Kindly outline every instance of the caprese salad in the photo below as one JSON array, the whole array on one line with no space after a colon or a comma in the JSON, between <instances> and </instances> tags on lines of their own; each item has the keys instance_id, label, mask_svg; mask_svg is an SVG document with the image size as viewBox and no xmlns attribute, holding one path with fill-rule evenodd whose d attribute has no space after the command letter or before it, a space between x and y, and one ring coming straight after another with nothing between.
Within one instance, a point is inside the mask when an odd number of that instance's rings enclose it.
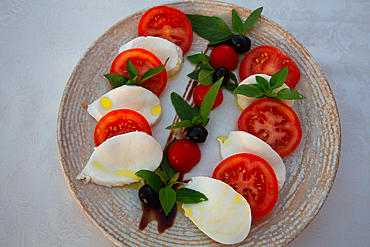
<instances>
[{"instance_id":1,"label":"caprese salad","mask_svg":"<svg viewBox=\"0 0 370 247\"><path fill-rule=\"evenodd\" d=\"M291 107L295 100L306 98L293 89L300 79L299 68L288 55L272 46L259 46L251 50L251 41L245 34L261 16L262 8L257 9L243 22L235 10L232 11L232 30L220 17L186 14L179 10L168 6L158 6L148 10L141 18L138 27L138 37L123 45L111 65L110 73L104 75L112 85L112 89L88 105L87 111L97 122L94 133L95 149L86 165L76 178L107 187L120 186L141 181L144 185L138 190L139 199L145 207L159 210L167 216L178 204L182 206L184 213L201 231L214 240L224 244L233 244L241 242L248 236L252 220L266 216L275 207L279 192L284 184L286 172L282 158L295 150L301 141L302 131L299 119ZM199 145L206 145L208 133L216 130L207 127L212 118L211 112L223 103L224 93L235 95L235 105L240 111L238 119L225 119L237 123L237 128L208 142L218 142L221 160L220 164L212 164L211 176L194 176L188 181L182 181L183 174L188 174L201 161L202 153ZM168 83L168 79L177 75L185 62L190 62L196 69L186 72L192 86L184 94L192 97L184 97L175 92L171 92L171 101L177 115L173 123L165 128L172 132L164 147L152 136L152 128L162 120L163 108L160 98ZM183 58L192 46L193 32L210 42L206 50ZM239 56L244 57L240 64Z\"/></svg>"}]
</instances>

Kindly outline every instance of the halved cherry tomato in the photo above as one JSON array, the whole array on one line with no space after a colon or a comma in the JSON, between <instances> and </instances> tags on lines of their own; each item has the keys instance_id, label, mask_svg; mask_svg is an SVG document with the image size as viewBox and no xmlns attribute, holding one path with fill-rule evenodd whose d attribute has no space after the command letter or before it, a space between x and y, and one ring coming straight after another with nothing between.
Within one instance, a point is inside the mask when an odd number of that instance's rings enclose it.
<instances>
[{"instance_id":1,"label":"halved cherry tomato","mask_svg":"<svg viewBox=\"0 0 370 247\"><path fill-rule=\"evenodd\" d=\"M276 48L271 46L258 46L252 50L246 55L241 64L239 70L239 76L241 81L254 74L266 74L271 76L283 68L288 67L289 70L287 78L285 83L289 88L294 89L300 78L300 73L298 68L294 61L287 55L283 52Z\"/></svg>"},{"instance_id":2,"label":"halved cherry tomato","mask_svg":"<svg viewBox=\"0 0 370 247\"><path fill-rule=\"evenodd\" d=\"M230 46L226 45L220 45L213 49L210 55L210 62L213 68L216 69L223 67L227 69L228 71L232 71L236 69L238 64L238 55L236 51Z\"/></svg>"},{"instance_id":3,"label":"halved cherry tomato","mask_svg":"<svg viewBox=\"0 0 370 247\"><path fill-rule=\"evenodd\" d=\"M114 60L111 67L110 73L120 74L128 77L127 66L127 60L129 60L134 66L137 71L138 77L136 83L139 85L142 77L147 70L163 65L161 61L152 53L144 49L139 48L132 49L126 50L120 53ZM167 73L165 68L161 73L157 74L141 84L141 86L147 88L159 97L162 92L166 86L167 82Z\"/></svg>"},{"instance_id":4,"label":"halved cherry tomato","mask_svg":"<svg viewBox=\"0 0 370 247\"><path fill-rule=\"evenodd\" d=\"M180 47L184 54L189 50L191 45L193 36L193 32L192 27L190 21L186 17L184 13L178 9L166 6L158 6L150 9L144 13L140 20L139 25L138 32L139 36L154 36L163 38L168 40L174 43Z\"/></svg>"},{"instance_id":5,"label":"halved cherry tomato","mask_svg":"<svg viewBox=\"0 0 370 247\"><path fill-rule=\"evenodd\" d=\"M243 111L238 121L239 130L245 131L254 135L266 142L282 157L286 156L295 150L301 141L302 135L302 128L298 117L292 108L280 101L275 99L265 98L254 102Z\"/></svg>"},{"instance_id":6,"label":"halved cherry tomato","mask_svg":"<svg viewBox=\"0 0 370 247\"><path fill-rule=\"evenodd\" d=\"M278 183L274 171L267 161L260 157L249 153L240 153L229 157L222 161L215 169L213 173L213 178L221 180L229 185L247 200L251 207L252 219L257 219L265 216L272 210L276 203L278 198Z\"/></svg>"},{"instance_id":7,"label":"halved cherry tomato","mask_svg":"<svg viewBox=\"0 0 370 247\"><path fill-rule=\"evenodd\" d=\"M205 96L208 92L212 86L213 85L204 85L200 84L194 89L193 96L193 100L196 105L200 108L201 105ZM221 89L219 89L218 93L217 93L215 101L211 109L213 110L215 108L221 104L223 100L223 94Z\"/></svg>"},{"instance_id":8,"label":"halved cherry tomato","mask_svg":"<svg viewBox=\"0 0 370 247\"><path fill-rule=\"evenodd\" d=\"M196 143L189 140L190 139L182 138L184 139L179 139L175 141L169 146L167 156L168 161L171 167L175 170L181 173L187 173L200 161L201 157L201 152L199 147Z\"/></svg>"},{"instance_id":9,"label":"halved cherry tomato","mask_svg":"<svg viewBox=\"0 0 370 247\"><path fill-rule=\"evenodd\" d=\"M141 131L145 132L150 135L152 135L151 127L145 117L139 113L135 111L128 109L118 109L109 112L102 117L98 122L95 129L94 133L94 137L95 145L98 146L106 140L114 136L125 133L137 131Z\"/></svg>"}]
</instances>

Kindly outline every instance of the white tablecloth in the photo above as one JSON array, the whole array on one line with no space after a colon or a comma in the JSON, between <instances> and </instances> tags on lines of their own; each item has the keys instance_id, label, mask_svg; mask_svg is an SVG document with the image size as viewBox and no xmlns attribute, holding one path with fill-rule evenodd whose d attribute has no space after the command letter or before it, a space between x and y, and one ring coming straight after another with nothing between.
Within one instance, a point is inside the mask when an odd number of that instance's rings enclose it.
<instances>
[{"instance_id":1,"label":"white tablecloth","mask_svg":"<svg viewBox=\"0 0 370 247\"><path fill-rule=\"evenodd\" d=\"M75 64L95 39L119 20L143 8L166 3L164 0L108 0L57 0L49 1L1 0L0 5L0 186L0 246L114 246L111 242L92 225L75 202L64 178L58 156L56 136L57 114L63 90ZM296 37L311 53L326 75L334 93L340 113L342 130L342 150L339 168L333 188L324 206L312 223L288 246L369 246L370 242L370 134L369 130L370 116L370 2L365 0L318 0L314 1L300 0L229 0L229 2L251 9L264 6L263 15L277 23Z\"/></svg>"}]
</instances>

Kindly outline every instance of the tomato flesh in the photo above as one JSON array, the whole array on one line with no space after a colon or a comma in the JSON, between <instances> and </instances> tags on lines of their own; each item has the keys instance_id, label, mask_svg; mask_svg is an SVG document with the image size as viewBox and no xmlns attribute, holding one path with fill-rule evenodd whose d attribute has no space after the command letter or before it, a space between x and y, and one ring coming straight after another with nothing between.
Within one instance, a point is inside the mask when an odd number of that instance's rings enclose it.
<instances>
[{"instance_id":1,"label":"tomato flesh","mask_svg":"<svg viewBox=\"0 0 370 247\"><path fill-rule=\"evenodd\" d=\"M120 134L124 134L129 132L140 131L146 132L147 134L152 135L151 127L145 117L139 113L135 111L128 109L120 109L114 110L109 112L102 117L98 122L95 129L94 133L94 137L95 145L98 146L106 140L112 137Z\"/></svg>"},{"instance_id":2,"label":"tomato flesh","mask_svg":"<svg viewBox=\"0 0 370 247\"><path fill-rule=\"evenodd\" d=\"M212 86L213 85L204 85L200 84L194 89L193 96L193 100L196 105L200 108L205 96L208 92ZM221 88L217 93L215 101L211 109L213 110L215 108L221 104L223 100L223 94Z\"/></svg>"},{"instance_id":3,"label":"tomato flesh","mask_svg":"<svg viewBox=\"0 0 370 247\"><path fill-rule=\"evenodd\" d=\"M242 62L240 66L239 73L240 80L242 81L248 77L255 74L266 74L271 76L280 70L286 67L289 69L287 78L285 83L289 88L294 89L300 78L300 73L298 68L294 61L287 55L283 52L276 48L271 46L258 46L249 52L245 57Z\"/></svg>"},{"instance_id":4,"label":"tomato flesh","mask_svg":"<svg viewBox=\"0 0 370 247\"><path fill-rule=\"evenodd\" d=\"M200 161L201 157L201 152L199 146L195 143L188 139L184 138L183 139L179 139L175 141L169 146L167 156L168 161L171 167L175 170L181 173L187 173Z\"/></svg>"},{"instance_id":5,"label":"tomato flesh","mask_svg":"<svg viewBox=\"0 0 370 247\"><path fill-rule=\"evenodd\" d=\"M282 157L286 156L295 150L301 141L302 135L302 128L298 117L291 107L280 101L275 99L266 98L255 101L244 110L239 118L238 123L239 130L245 131L258 137L267 143Z\"/></svg>"},{"instance_id":6,"label":"tomato flesh","mask_svg":"<svg viewBox=\"0 0 370 247\"><path fill-rule=\"evenodd\" d=\"M114 60L111 66L110 73L120 74L129 77L127 69L127 61L129 60L134 66L137 71L138 77L136 83L139 86L141 79L147 70L163 65L161 61L151 52L141 48L135 48L121 52ZM166 86L167 82L167 72L165 68L161 73L157 74L141 84L141 86L148 89L158 96L162 93Z\"/></svg>"},{"instance_id":7,"label":"tomato flesh","mask_svg":"<svg viewBox=\"0 0 370 247\"><path fill-rule=\"evenodd\" d=\"M186 17L184 13L178 9L166 6L158 6L150 9L144 13L140 20L138 30L139 36L154 36L163 38L168 40L174 43L180 47L184 54L189 50L191 45L193 36L193 32L192 27L190 21Z\"/></svg>"},{"instance_id":8,"label":"tomato flesh","mask_svg":"<svg viewBox=\"0 0 370 247\"><path fill-rule=\"evenodd\" d=\"M276 203L278 198L278 182L275 174L272 168L267 161L260 157L252 154L245 153L241 153L229 157L222 161L215 169L213 173L213 178L221 180L229 185L247 200L251 207L252 219L257 219L265 216L272 210Z\"/></svg>"}]
</instances>

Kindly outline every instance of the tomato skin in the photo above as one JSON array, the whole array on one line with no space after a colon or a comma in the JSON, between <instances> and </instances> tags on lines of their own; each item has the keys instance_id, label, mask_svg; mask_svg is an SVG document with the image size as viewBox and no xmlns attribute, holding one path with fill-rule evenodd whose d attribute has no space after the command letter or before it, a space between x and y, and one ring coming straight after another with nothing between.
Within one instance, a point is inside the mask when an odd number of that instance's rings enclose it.
<instances>
[{"instance_id":1,"label":"tomato skin","mask_svg":"<svg viewBox=\"0 0 370 247\"><path fill-rule=\"evenodd\" d=\"M199 146L195 143L188 139L184 138L183 139L179 139L173 142L168 149L167 158L170 165L173 169L181 173L187 173L200 161L201 157L201 152Z\"/></svg>"},{"instance_id":2,"label":"tomato skin","mask_svg":"<svg viewBox=\"0 0 370 247\"><path fill-rule=\"evenodd\" d=\"M238 55L236 51L230 46L226 45L220 45L213 49L210 55L210 62L213 68L216 69L223 67L227 69L228 71L232 71L236 69L238 65Z\"/></svg>"},{"instance_id":3,"label":"tomato skin","mask_svg":"<svg viewBox=\"0 0 370 247\"><path fill-rule=\"evenodd\" d=\"M111 137L121 134L137 131L141 131L145 132L150 135L152 135L151 127L145 117L139 113L135 111L128 109L118 109L109 112L102 117L98 122L95 129L94 133L94 137L95 145L98 146L106 140Z\"/></svg>"},{"instance_id":4,"label":"tomato skin","mask_svg":"<svg viewBox=\"0 0 370 247\"><path fill-rule=\"evenodd\" d=\"M138 86L140 83L140 81L145 72L150 69L156 67L163 65L161 61L151 52L141 48L136 48L122 51L113 61L111 66L110 73L119 74L124 76L129 77L127 70L127 61L129 60L134 66L138 73L138 77L136 83ZM167 72L165 68L162 72L154 76L141 84L141 86L150 90L159 97L162 92L165 88L167 83Z\"/></svg>"},{"instance_id":5,"label":"tomato skin","mask_svg":"<svg viewBox=\"0 0 370 247\"><path fill-rule=\"evenodd\" d=\"M276 48L271 46L258 46L249 52L245 57L241 63L239 70L239 76L241 81L254 74L266 74L271 76L280 70L288 66L289 72L285 83L289 88L294 89L300 78L300 73L298 68L294 61L287 55L283 52Z\"/></svg>"},{"instance_id":6,"label":"tomato skin","mask_svg":"<svg viewBox=\"0 0 370 247\"><path fill-rule=\"evenodd\" d=\"M238 123L239 130L245 131L256 136L266 142L282 157L286 156L295 150L301 141L302 135L302 128L298 117L292 108L280 101L275 99L265 98L254 102L245 109L239 118Z\"/></svg>"},{"instance_id":7,"label":"tomato skin","mask_svg":"<svg viewBox=\"0 0 370 247\"><path fill-rule=\"evenodd\" d=\"M141 18L139 23L138 32L139 36L154 36L164 38L174 43L180 47L184 54L189 50L192 42L193 34L193 30L190 21L186 18L185 13L175 8L170 7L166 6L158 6L152 8L145 12Z\"/></svg>"},{"instance_id":8,"label":"tomato skin","mask_svg":"<svg viewBox=\"0 0 370 247\"><path fill-rule=\"evenodd\" d=\"M272 210L276 203L278 198L278 182L275 174L272 168L267 161L260 157L249 153L240 153L229 157L222 161L215 169L212 176L213 178L218 179L228 184L232 187L247 200L251 207L252 219L257 219L265 216Z\"/></svg>"},{"instance_id":9,"label":"tomato skin","mask_svg":"<svg viewBox=\"0 0 370 247\"><path fill-rule=\"evenodd\" d=\"M200 84L194 89L193 96L193 100L196 105L200 108L201 105L205 96L208 92L212 86L213 85L204 85ZM221 89L219 89L218 93L217 93L215 101L211 109L213 110L215 108L221 104L223 100L223 94Z\"/></svg>"}]
</instances>

